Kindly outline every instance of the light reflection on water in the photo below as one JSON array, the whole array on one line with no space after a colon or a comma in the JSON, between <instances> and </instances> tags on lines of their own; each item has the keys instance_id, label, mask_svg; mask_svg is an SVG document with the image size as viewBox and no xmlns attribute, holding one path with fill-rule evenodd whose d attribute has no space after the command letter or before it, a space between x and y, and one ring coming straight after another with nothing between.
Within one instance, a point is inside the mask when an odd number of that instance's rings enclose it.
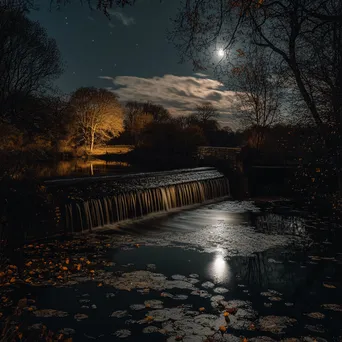
<instances>
[{"instance_id":1,"label":"light reflection on water","mask_svg":"<svg viewBox=\"0 0 342 342\"><path fill-rule=\"evenodd\" d=\"M216 253L214 255L213 261L209 264L208 268L208 272L210 276L211 276L215 283L229 283L232 275L231 270L227 261L225 258L225 254L224 250L220 249L218 249Z\"/></svg>"},{"instance_id":2,"label":"light reflection on water","mask_svg":"<svg viewBox=\"0 0 342 342\"><path fill-rule=\"evenodd\" d=\"M72 176L93 176L113 174L118 174L127 173L131 166L131 165L125 162L115 161L106 161L97 159L93 160L72 159L70 160L63 160L56 162L43 162L35 164L29 164L22 168L25 172L26 175L33 175L39 178L61 177ZM16 178L23 176L23 170Z\"/></svg>"}]
</instances>

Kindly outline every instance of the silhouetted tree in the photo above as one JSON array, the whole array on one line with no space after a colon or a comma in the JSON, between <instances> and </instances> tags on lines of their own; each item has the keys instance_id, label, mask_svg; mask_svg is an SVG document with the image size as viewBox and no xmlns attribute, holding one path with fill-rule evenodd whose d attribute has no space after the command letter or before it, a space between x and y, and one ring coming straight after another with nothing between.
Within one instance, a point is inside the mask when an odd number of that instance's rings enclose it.
<instances>
[{"instance_id":1,"label":"silhouetted tree","mask_svg":"<svg viewBox=\"0 0 342 342\"><path fill-rule=\"evenodd\" d=\"M141 113L150 114L152 115L154 121L159 122L168 121L171 117L171 116L168 110L166 109L161 105L155 104L151 102L146 102L128 101L125 106L126 110L126 114L127 112L126 119L127 119L132 121L134 116Z\"/></svg>"},{"instance_id":2,"label":"silhouetted tree","mask_svg":"<svg viewBox=\"0 0 342 342\"><path fill-rule=\"evenodd\" d=\"M133 144L137 145L139 142L139 138L141 133L145 126L153 121L153 115L144 111L143 104L136 102L127 102L125 108L125 113L124 126L126 131L130 134Z\"/></svg>"},{"instance_id":3,"label":"silhouetted tree","mask_svg":"<svg viewBox=\"0 0 342 342\"><path fill-rule=\"evenodd\" d=\"M35 96L43 94L51 87L53 81L61 75L62 71L60 54L54 39L48 37L45 29L37 22L33 22L26 17L22 9L13 8L5 6L5 2L0 2L0 118L10 120L16 115L15 111L18 107L18 102L27 96Z\"/></svg>"},{"instance_id":4,"label":"silhouetted tree","mask_svg":"<svg viewBox=\"0 0 342 342\"><path fill-rule=\"evenodd\" d=\"M105 142L118 135L123 129L123 111L116 95L108 90L91 87L89 88L80 88L71 95L70 101L70 105L73 117L75 130L75 136L78 141L78 143L84 146L92 153L95 144Z\"/></svg>"},{"instance_id":5,"label":"silhouetted tree","mask_svg":"<svg viewBox=\"0 0 342 342\"><path fill-rule=\"evenodd\" d=\"M267 1L239 0L216 1L208 0L185 0L180 8L171 36L184 59L190 59L196 69L205 69L213 63L213 56L218 46L225 51L226 58L222 58L216 65L216 71L220 76L224 75L229 67L233 49L239 49L248 43L273 52L288 75L287 85L298 91L307 107L333 160L333 168L337 170L341 192L342 190L342 95L342 3L338 0L327 0L323 2L319 0L283 0L271 2Z\"/></svg>"},{"instance_id":6,"label":"silhouetted tree","mask_svg":"<svg viewBox=\"0 0 342 342\"><path fill-rule=\"evenodd\" d=\"M280 112L282 93L281 80L278 72L271 61L271 56L267 54L259 49L250 49L246 52L241 51L239 61L233 70L238 88L237 97L239 99L237 112L239 113L239 118L242 126L252 128L250 140L253 146L258 149L263 142L266 129L280 120L281 110Z\"/></svg>"},{"instance_id":7,"label":"silhouetted tree","mask_svg":"<svg viewBox=\"0 0 342 342\"><path fill-rule=\"evenodd\" d=\"M217 109L212 103L208 102L204 102L196 107L196 109L194 113L195 118L200 122L204 123L209 121L210 120L215 120L218 118L219 114Z\"/></svg>"},{"instance_id":8,"label":"silhouetted tree","mask_svg":"<svg viewBox=\"0 0 342 342\"><path fill-rule=\"evenodd\" d=\"M153 122L146 126L142 134L142 140L140 145L135 151L136 155L144 162L152 164L158 168L166 166L177 167L193 165L196 160L197 147L203 144L205 140L202 129L197 126L192 126L182 127L177 120L171 120L166 122Z\"/></svg>"}]
</instances>

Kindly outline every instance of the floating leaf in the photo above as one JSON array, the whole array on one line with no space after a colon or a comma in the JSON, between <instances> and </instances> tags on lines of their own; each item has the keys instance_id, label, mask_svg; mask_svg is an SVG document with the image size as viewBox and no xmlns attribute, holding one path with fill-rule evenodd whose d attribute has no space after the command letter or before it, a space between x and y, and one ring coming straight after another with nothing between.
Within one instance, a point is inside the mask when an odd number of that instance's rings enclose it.
<instances>
[{"instance_id":1,"label":"floating leaf","mask_svg":"<svg viewBox=\"0 0 342 342\"><path fill-rule=\"evenodd\" d=\"M155 319L151 316L146 316L145 319L147 322L153 321Z\"/></svg>"},{"instance_id":2,"label":"floating leaf","mask_svg":"<svg viewBox=\"0 0 342 342\"><path fill-rule=\"evenodd\" d=\"M225 333L227 331L227 327L225 326L221 326L220 325L219 330L221 333Z\"/></svg>"},{"instance_id":3,"label":"floating leaf","mask_svg":"<svg viewBox=\"0 0 342 342\"><path fill-rule=\"evenodd\" d=\"M79 313L78 313L74 315L74 318L78 321L80 321L88 318L88 315Z\"/></svg>"},{"instance_id":4,"label":"floating leaf","mask_svg":"<svg viewBox=\"0 0 342 342\"><path fill-rule=\"evenodd\" d=\"M325 309L339 312L342 312L342 306L338 304L324 304L321 306Z\"/></svg>"},{"instance_id":5,"label":"floating leaf","mask_svg":"<svg viewBox=\"0 0 342 342\"><path fill-rule=\"evenodd\" d=\"M311 312L313 313L304 314L307 316L311 318L318 319L324 319L325 317L325 315L319 312Z\"/></svg>"}]
</instances>

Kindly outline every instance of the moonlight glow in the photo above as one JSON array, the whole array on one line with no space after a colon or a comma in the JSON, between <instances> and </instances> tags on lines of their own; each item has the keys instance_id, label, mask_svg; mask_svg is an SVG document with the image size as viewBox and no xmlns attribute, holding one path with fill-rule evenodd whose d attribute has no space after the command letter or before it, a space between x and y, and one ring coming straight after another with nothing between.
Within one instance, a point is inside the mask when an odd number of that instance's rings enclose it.
<instances>
[{"instance_id":1,"label":"moonlight glow","mask_svg":"<svg viewBox=\"0 0 342 342\"><path fill-rule=\"evenodd\" d=\"M226 52L222 49L219 49L217 53L219 57L224 57L225 53Z\"/></svg>"}]
</instances>

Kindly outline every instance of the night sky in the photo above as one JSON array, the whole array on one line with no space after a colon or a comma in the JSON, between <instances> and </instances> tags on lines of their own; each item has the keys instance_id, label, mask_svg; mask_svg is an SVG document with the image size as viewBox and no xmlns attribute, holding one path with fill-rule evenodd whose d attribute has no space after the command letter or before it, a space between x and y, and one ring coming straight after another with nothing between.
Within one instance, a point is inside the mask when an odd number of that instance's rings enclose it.
<instances>
[{"instance_id":1,"label":"night sky","mask_svg":"<svg viewBox=\"0 0 342 342\"><path fill-rule=\"evenodd\" d=\"M102 13L91 9L86 5L81 6L78 1L59 10L49 10L48 4L30 14L31 18L40 22L47 30L49 36L55 38L60 49L65 66L65 71L57 83L58 87L65 93L69 93L81 86L103 87L114 90L119 96L122 103L129 100L144 101L152 101L165 106L174 115L190 113L201 102L210 101L217 106L220 112L220 125L235 127L232 105L235 99L234 93L226 89L210 75L195 74L190 63L179 64L179 55L176 49L167 39L166 31L172 24L170 18L175 17L181 0L164 1L154 0L138 0L134 7L114 8L110 10L110 20Z\"/></svg>"}]
</instances>

